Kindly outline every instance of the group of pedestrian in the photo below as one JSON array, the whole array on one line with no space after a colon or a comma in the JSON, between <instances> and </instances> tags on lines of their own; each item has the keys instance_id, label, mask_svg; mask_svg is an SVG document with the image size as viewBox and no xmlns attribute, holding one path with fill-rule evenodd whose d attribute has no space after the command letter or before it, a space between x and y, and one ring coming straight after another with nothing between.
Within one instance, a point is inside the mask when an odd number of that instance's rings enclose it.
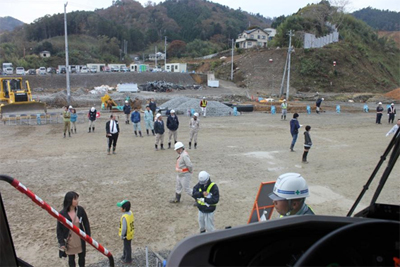
<instances>
[{"instance_id":1,"label":"group of pedestrian","mask_svg":"<svg viewBox=\"0 0 400 267\"><path fill-rule=\"evenodd\" d=\"M63 115L64 127L64 138L66 138L66 134L68 131L68 136L71 137L71 133L77 133L76 123L77 121L78 116L75 109L71 106L67 107L66 105L62 114Z\"/></svg>"},{"instance_id":2,"label":"group of pedestrian","mask_svg":"<svg viewBox=\"0 0 400 267\"><path fill-rule=\"evenodd\" d=\"M396 114L396 109L393 102L387 109L388 118L388 122L389 124L392 123L393 125ZM381 124L381 120L383 115L384 109L382 106L382 102L379 102L377 107L376 110L376 124Z\"/></svg>"}]
</instances>

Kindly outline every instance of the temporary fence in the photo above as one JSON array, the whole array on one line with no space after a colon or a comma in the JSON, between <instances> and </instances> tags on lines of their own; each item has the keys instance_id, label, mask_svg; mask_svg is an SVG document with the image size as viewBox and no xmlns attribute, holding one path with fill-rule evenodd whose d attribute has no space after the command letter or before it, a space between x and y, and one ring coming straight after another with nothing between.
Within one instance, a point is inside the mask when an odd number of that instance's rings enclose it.
<instances>
[{"instance_id":1,"label":"temporary fence","mask_svg":"<svg viewBox=\"0 0 400 267\"><path fill-rule=\"evenodd\" d=\"M275 183L274 181L272 182L262 182L260 185L251 213L249 218L248 223L252 223L262 221L268 220L271 218L274 207L273 202L269 197L268 195L273 192L273 188L274 188Z\"/></svg>"},{"instance_id":2,"label":"temporary fence","mask_svg":"<svg viewBox=\"0 0 400 267\"><path fill-rule=\"evenodd\" d=\"M0 175L0 180L5 181L30 198L32 201L45 210L52 216L55 218L66 227L77 234L83 240L93 246L93 247L104 255L108 257L110 266L114 267L114 260L112 254L108 250L87 234L63 216L57 211L36 195L16 179L9 176L4 175Z\"/></svg>"},{"instance_id":3,"label":"temporary fence","mask_svg":"<svg viewBox=\"0 0 400 267\"><path fill-rule=\"evenodd\" d=\"M35 125L50 124L54 124L63 123L63 113L59 112L52 112L48 113L28 114L16 114L4 115L2 119L4 125ZM87 112L77 112L77 123L85 123L89 121ZM100 112L98 112L97 118L101 117L100 116Z\"/></svg>"}]
</instances>

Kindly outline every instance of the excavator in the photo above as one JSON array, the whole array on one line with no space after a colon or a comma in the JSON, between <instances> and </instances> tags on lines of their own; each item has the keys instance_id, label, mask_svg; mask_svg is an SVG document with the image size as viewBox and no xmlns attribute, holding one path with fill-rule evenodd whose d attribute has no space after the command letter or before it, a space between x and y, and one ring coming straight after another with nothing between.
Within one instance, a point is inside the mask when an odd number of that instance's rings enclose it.
<instances>
[{"instance_id":1,"label":"excavator","mask_svg":"<svg viewBox=\"0 0 400 267\"><path fill-rule=\"evenodd\" d=\"M0 115L2 119L4 116L13 114L32 113L47 113L46 104L42 102L38 102L32 99L32 95L29 83L28 81L25 81L25 88L23 85L23 81L22 77L0 77Z\"/></svg>"}]
</instances>

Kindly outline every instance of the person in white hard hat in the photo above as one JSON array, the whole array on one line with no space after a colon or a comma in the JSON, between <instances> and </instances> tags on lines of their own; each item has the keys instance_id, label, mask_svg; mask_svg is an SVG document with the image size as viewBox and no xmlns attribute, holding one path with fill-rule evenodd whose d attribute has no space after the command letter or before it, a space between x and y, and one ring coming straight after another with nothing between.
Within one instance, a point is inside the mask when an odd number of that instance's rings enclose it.
<instances>
[{"instance_id":1,"label":"person in white hard hat","mask_svg":"<svg viewBox=\"0 0 400 267\"><path fill-rule=\"evenodd\" d=\"M194 113L192 118L190 119L189 128L190 126L189 143L189 149L191 149L192 140L194 139L194 147L196 150L197 146L197 138L200 126L200 122L198 118L199 114L197 112L195 113Z\"/></svg>"},{"instance_id":2,"label":"person in white hard hat","mask_svg":"<svg viewBox=\"0 0 400 267\"><path fill-rule=\"evenodd\" d=\"M159 113L158 112L155 118L156 119L154 123L154 131L156 135L155 140L155 149L157 152L158 148L158 144L160 143L161 150L164 150L163 143L164 139L164 135L165 129L164 123L162 119L162 115Z\"/></svg>"},{"instance_id":3,"label":"person in white hard hat","mask_svg":"<svg viewBox=\"0 0 400 267\"><path fill-rule=\"evenodd\" d=\"M95 122L97 118L96 115L97 117L97 112L95 108L96 107L92 107L89 111L88 115L89 121L89 130L88 132L90 133L92 129L93 133L95 130Z\"/></svg>"},{"instance_id":4,"label":"person in white hard hat","mask_svg":"<svg viewBox=\"0 0 400 267\"><path fill-rule=\"evenodd\" d=\"M171 142L173 136L174 141L174 145L177 141L177 130L179 126L179 122L178 118L175 113L175 110L170 110L170 115L168 116L166 125L169 130L168 137L168 149L172 148L171 147Z\"/></svg>"},{"instance_id":5,"label":"person in white hard hat","mask_svg":"<svg viewBox=\"0 0 400 267\"><path fill-rule=\"evenodd\" d=\"M396 116L396 108L394 107L394 103L391 103L391 106L388 108L387 112L389 117L388 119L388 123L392 123L393 124L395 116Z\"/></svg>"},{"instance_id":6,"label":"person in white hard hat","mask_svg":"<svg viewBox=\"0 0 400 267\"><path fill-rule=\"evenodd\" d=\"M287 110L287 104L286 99L283 99L283 101L281 105L282 114L281 115L281 120L286 120Z\"/></svg>"},{"instance_id":7,"label":"person in white hard hat","mask_svg":"<svg viewBox=\"0 0 400 267\"><path fill-rule=\"evenodd\" d=\"M282 216L280 217L295 215L308 215L306 214L314 215L314 213L310 207L305 203L305 199L310 195L308 186L304 178L300 174L296 173L286 173L279 176L277 180L273 189L273 192L269 194L269 198L273 200L275 210Z\"/></svg>"},{"instance_id":8,"label":"person in white hard hat","mask_svg":"<svg viewBox=\"0 0 400 267\"><path fill-rule=\"evenodd\" d=\"M193 188L193 193L192 197L196 200L198 209L199 211L198 216L198 220L200 229L200 233L211 232L215 230L214 223L214 213L216 206L219 201L219 191L218 187L215 183L211 181L209 173L205 171L201 171L198 176L198 182Z\"/></svg>"},{"instance_id":9,"label":"person in white hard hat","mask_svg":"<svg viewBox=\"0 0 400 267\"><path fill-rule=\"evenodd\" d=\"M204 96L203 98L200 102L200 107L203 114L203 117L206 117L206 111L208 102L207 101Z\"/></svg>"},{"instance_id":10,"label":"person in white hard hat","mask_svg":"<svg viewBox=\"0 0 400 267\"><path fill-rule=\"evenodd\" d=\"M379 102L377 107L376 110L376 124L381 124L381 119L383 114L384 108L382 106L382 102Z\"/></svg>"},{"instance_id":11,"label":"person in white hard hat","mask_svg":"<svg viewBox=\"0 0 400 267\"><path fill-rule=\"evenodd\" d=\"M176 181L175 198L169 202L174 203L179 203L181 198L182 191L186 192L192 198L192 190L190 187L190 182L193 170L193 166L188 154L185 150L184 146L182 142L178 142L174 144L174 149L177 153L179 155L176 161L175 169L177 172Z\"/></svg>"},{"instance_id":12,"label":"person in white hard hat","mask_svg":"<svg viewBox=\"0 0 400 267\"><path fill-rule=\"evenodd\" d=\"M128 100L126 100L124 105L123 107L123 111L125 115L125 123L128 124L129 124L130 117L131 111L131 107Z\"/></svg>"}]
</instances>

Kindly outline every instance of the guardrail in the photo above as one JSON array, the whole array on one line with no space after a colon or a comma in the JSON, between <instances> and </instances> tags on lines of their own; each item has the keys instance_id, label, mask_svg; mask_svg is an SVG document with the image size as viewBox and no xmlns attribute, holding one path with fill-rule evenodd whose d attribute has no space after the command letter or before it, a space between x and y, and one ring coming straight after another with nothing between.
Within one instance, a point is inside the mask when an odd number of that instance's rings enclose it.
<instances>
[{"instance_id":1,"label":"guardrail","mask_svg":"<svg viewBox=\"0 0 400 267\"><path fill-rule=\"evenodd\" d=\"M95 240L80 229L74 225L57 211L36 195L16 179L9 176L4 175L0 175L0 181L4 181L7 182L22 193L29 197L32 201L45 210L52 216L55 218L66 227L77 234L83 240L93 246L93 247L104 255L108 257L110 266L114 267L114 260L112 254L104 247Z\"/></svg>"}]
</instances>

